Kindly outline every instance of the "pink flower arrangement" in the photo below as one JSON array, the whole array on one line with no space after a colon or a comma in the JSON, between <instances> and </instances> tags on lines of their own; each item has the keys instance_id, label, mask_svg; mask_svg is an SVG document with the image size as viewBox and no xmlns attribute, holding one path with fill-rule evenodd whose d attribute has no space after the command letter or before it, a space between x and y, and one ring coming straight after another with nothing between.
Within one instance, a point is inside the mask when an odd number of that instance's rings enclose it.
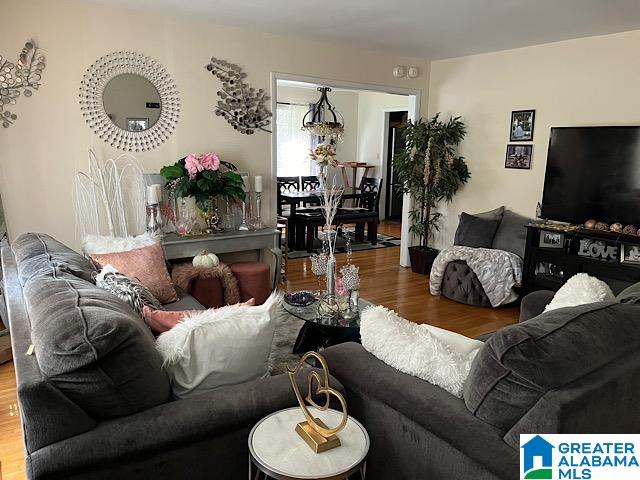
<instances>
[{"instance_id":1,"label":"pink flower arrangement","mask_svg":"<svg viewBox=\"0 0 640 480\"><path fill-rule=\"evenodd\" d=\"M191 180L195 179L196 175L204 170L217 171L220 166L220 159L215 153L204 153L199 155L189 154L185 159L185 166Z\"/></svg>"}]
</instances>

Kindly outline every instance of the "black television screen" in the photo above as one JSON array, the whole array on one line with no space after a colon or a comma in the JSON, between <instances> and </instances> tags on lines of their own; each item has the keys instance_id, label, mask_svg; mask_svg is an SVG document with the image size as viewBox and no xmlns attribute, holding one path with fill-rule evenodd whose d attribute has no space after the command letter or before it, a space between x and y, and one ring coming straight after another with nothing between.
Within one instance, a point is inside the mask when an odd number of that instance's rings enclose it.
<instances>
[{"instance_id":1,"label":"black television screen","mask_svg":"<svg viewBox=\"0 0 640 480\"><path fill-rule=\"evenodd\" d=\"M580 224L590 219L608 222L633 223L637 225L640 221L640 126L609 126L607 127L557 127L551 129L546 169L542 207L542 218Z\"/></svg>"}]
</instances>

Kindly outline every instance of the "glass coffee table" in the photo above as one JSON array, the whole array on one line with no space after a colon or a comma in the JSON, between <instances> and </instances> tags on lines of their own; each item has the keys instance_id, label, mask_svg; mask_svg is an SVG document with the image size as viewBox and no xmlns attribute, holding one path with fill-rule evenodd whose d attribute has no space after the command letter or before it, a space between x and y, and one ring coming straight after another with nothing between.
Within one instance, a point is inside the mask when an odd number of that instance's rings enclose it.
<instances>
[{"instance_id":1,"label":"glass coffee table","mask_svg":"<svg viewBox=\"0 0 640 480\"><path fill-rule=\"evenodd\" d=\"M293 350L294 354L301 355L311 350L320 351L331 346L346 342L360 342L360 313L365 308L373 304L361 298L358 301L358 312L351 316L338 315L330 317L320 315L318 311L320 300L315 301L309 305L303 306L294 306L283 300L282 307L287 313L305 322L298 335ZM342 309L346 310L347 299L343 299L338 301L342 304Z\"/></svg>"}]
</instances>

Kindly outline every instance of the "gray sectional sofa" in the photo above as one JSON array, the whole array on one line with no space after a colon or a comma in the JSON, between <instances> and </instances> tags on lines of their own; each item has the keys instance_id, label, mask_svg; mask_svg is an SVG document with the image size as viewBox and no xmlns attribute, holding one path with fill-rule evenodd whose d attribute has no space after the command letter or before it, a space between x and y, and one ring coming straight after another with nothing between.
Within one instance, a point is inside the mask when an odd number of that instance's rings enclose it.
<instances>
[{"instance_id":1,"label":"gray sectional sofa","mask_svg":"<svg viewBox=\"0 0 640 480\"><path fill-rule=\"evenodd\" d=\"M519 479L519 433L640 433L640 283L619 294L616 302L598 303L541 313L553 296L553 292L534 292L523 299L521 323L501 329L490 337L475 359L465 386L464 398L460 399L427 382L400 372L382 362L354 343L338 345L323 351L331 372L345 387L350 411L369 431L371 442L367 473L367 480L406 479L446 480L451 479Z\"/></svg>"},{"instance_id":2,"label":"gray sectional sofa","mask_svg":"<svg viewBox=\"0 0 640 480\"><path fill-rule=\"evenodd\" d=\"M151 336L134 312L113 296L90 283L95 268L80 255L46 235L25 234L2 252L3 283L13 343L28 479L243 479L248 474L248 434L255 422L271 412L297 404L286 374L217 390L184 400L173 400ZM427 382L395 370L352 342L324 350L332 375L332 385L346 394L350 413L367 427L371 441L367 472L368 480L448 480L452 479L507 480L518 478L518 434L523 433L640 433L640 283L619 294L617 301L562 309L539 315L553 293L536 292L523 299L521 323L500 330L490 337L475 359L462 400ZM169 308L198 307L193 298L186 297Z\"/></svg>"},{"instance_id":3,"label":"gray sectional sofa","mask_svg":"<svg viewBox=\"0 0 640 480\"><path fill-rule=\"evenodd\" d=\"M189 399L175 400L171 399L169 380L161 367L161 359L155 350L153 336L133 310L114 296L91 283L94 267L88 260L47 235L25 234L16 239L11 248L2 248L4 295L8 311L26 456L26 470L28 479L244 479L248 471L248 433L255 423L268 414L297 404L288 377L281 375L227 387ZM181 310L202 307L191 297L185 297L168 308ZM336 379L331 382L340 389Z\"/></svg>"}]
</instances>

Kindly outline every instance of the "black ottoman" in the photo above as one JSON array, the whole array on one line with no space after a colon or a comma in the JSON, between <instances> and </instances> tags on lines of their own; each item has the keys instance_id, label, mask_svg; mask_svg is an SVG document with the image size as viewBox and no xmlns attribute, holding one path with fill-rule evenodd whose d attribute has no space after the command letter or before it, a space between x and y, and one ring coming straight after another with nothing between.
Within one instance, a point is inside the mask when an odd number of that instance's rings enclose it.
<instances>
[{"instance_id":1,"label":"black ottoman","mask_svg":"<svg viewBox=\"0 0 640 480\"><path fill-rule=\"evenodd\" d=\"M441 294L446 297L457 302L469 305L483 307L491 307L491 303L475 273L471 269L465 261L461 260L456 260L449 263L446 268L444 274L441 289Z\"/></svg>"}]
</instances>

